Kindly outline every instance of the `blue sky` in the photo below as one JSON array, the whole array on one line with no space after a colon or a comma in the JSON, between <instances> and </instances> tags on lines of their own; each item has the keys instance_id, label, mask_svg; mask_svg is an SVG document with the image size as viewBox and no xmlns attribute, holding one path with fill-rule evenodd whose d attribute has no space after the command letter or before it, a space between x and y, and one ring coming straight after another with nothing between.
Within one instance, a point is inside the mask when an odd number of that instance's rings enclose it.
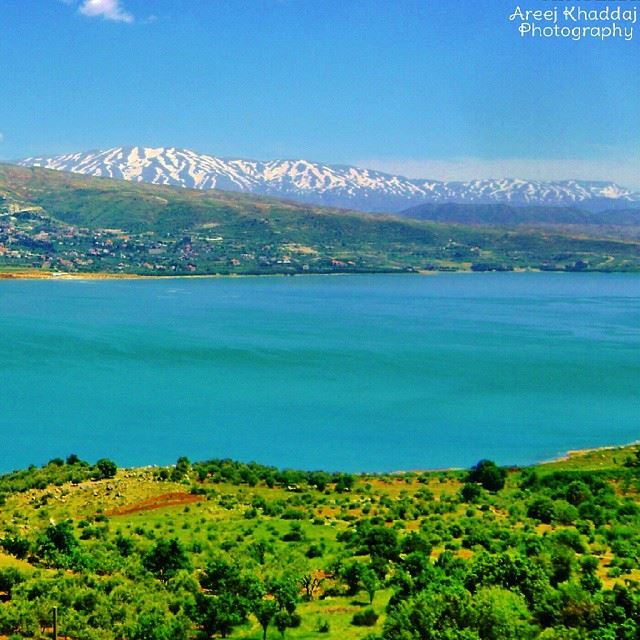
<instances>
[{"instance_id":1,"label":"blue sky","mask_svg":"<svg viewBox=\"0 0 640 640\"><path fill-rule=\"evenodd\" d=\"M24 0L3 0L0 15L0 159L136 144L186 147L216 155L259 158L300 157L333 163L353 163L417 176L449 179L478 177L607 178L640 188L640 30L632 42L612 41L523 40L507 18L518 2L510 0ZM551 0L530 0L519 3L527 8L548 7Z\"/></svg>"}]
</instances>

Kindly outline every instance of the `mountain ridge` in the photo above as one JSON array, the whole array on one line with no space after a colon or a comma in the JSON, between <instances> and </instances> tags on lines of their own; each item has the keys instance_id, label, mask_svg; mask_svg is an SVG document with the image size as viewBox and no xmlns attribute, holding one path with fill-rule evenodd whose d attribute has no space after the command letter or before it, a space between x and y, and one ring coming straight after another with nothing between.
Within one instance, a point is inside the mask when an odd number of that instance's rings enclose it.
<instances>
[{"instance_id":1,"label":"mountain ridge","mask_svg":"<svg viewBox=\"0 0 640 640\"><path fill-rule=\"evenodd\" d=\"M401 214L406 210L424 204L508 204L514 206L579 206L590 211L640 207L640 194L610 181L567 180L553 181L526 180L518 178L463 181L443 181L424 179L413 179L380 171L341 164L322 163L299 159L254 160L213 156L175 147L153 147L127 146L49 156L33 156L17 161L20 166L34 166L89 175L124 179L131 181L199 189L218 189L284 198L304 203L374 212Z\"/></svg>"}]
</instances>

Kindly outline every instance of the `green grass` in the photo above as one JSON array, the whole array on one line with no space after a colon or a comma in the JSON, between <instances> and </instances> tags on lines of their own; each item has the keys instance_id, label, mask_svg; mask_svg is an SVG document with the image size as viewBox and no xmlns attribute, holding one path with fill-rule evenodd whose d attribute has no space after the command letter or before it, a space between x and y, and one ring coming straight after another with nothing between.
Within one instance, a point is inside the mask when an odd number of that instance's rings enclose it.
<instances>
[{"instance_id":1,"label":"green grass","mask_svg":"<svg viewBox=\"0 0 640 640\"><path fill-rule=\"evenodd\" d=\"M301 589L297 611L301 616L301 626L287 630L286 637L295 640L327 637L359 640L371 633L384 633L387 607L395 589L394 574L402 569L402 557L388 565L386 579L375 595L373 606L380 617L372 629L352 625L353 614L369 606L365 591L348 596L344 582L333 570L337 563L359 562L367 566L374 558L357 545L349 546L344 537L358 524L377 521L397 532L400 542L416 534L431 546L430 562L436 566L445 552L459 559L465 572L484 554L506 553L527 559L523 545L531 545L532 535L542 546L541 562L563 547L553 540L565 534L582 546L571 555L573 581L580 579L580 564L585 556L594 556L603 594L616 585L627 586L636 595L640 577L638 558L640 550L640 474L636 465L638 449L635 445L575 453L563 459L526 469L508 470L505 487L496 494L481 490L477 500L467 503L459 496L466 479L466 471L448 471L357 476L351 491L336 492L334 475L323 492L305 484L304 476L278 476L277 470L239 464L185 466L186 476L172 480L174 469L120 469L114 478L94 480L92 467L57 462L0 477L0 492L5 496L0 511L0 539L18 535L29 542L31 551L24 559L0 552L0 574L13 566L34 585L46 579L91 579L92 590L111 580L130 590L145 583L145 595L136 598L129 614L133 624L143 609L171 599L171 590L144 572L140 561L159 540L176 538L186 551L191 563L191 576L199 577L211 557L223 556L240 563L247 571L261 578L288 574L324 576L310 601L305 600ZM63 574L56 573L56 561L46 560L38 550L39 540L51 524L70 520L85 564L80 567L69 566ZM602 521L590 523L587 514L569 516L564 493L573 481L598 488ZM557 513L548 523L527 514L533 501L540 498L551 500ZM246 624L234 628L232 638L259 639L263 633L252 615ZM115 550L114 543L121 536L131 539L134 553L123 560ZM73 615L65 598L59 604L66 622ZM301 540L285 541L291 531L298 531ZM321 621L329 624L329 634L317 631ZM0 626L3 608L11 607L11 601L0 605ZM263 478L276 479L271 488ZM268 638L280 637L273 628ZM77 632L69 632L69 637L83 637ZM310 549L321 550L309 558ZM538 479L531 485L532 471ZM249 485L241 479L252 477Z\"/></svg>"},{"instance_id":2,"label":"green grass","mask_svg":"<svg viewBox=\"0 0 640 640\"><path fill-rule=\"evenodd\" d=\"M590 471L609 470L618 468L625 463L628 459L632 458L635 450L635 445L629 445L627 446L616 446L574 451L570 452L561 459L548 462L538 466L539 471L542 473L550 471L565 470Z\"/></svg>"}]
</instances>

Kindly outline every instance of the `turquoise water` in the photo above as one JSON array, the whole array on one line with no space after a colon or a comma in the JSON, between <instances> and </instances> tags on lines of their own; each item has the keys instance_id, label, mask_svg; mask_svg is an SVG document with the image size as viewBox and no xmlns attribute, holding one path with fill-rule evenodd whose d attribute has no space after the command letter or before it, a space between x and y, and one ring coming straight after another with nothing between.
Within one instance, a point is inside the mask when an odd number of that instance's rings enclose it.
<instances>
[{"instance_id":1,"label":"turquoise water","mask_svg":"<svg viewBox=\"0 0 640 640\"><path fill-rule=\"evenodd\" d=\"M633 441L640 437L640 276L622 274L449 274L432 277L379 275L138 281L0 281L0 427L3 439L2 471L74 452L91 461L107 455L123 465L173 462L180 454L195 459L230 457L280 466L353 470L385 470L467 466L486 456L505 464L527 463L552 457L569 449Z\"/></svg>"}]
</instances>

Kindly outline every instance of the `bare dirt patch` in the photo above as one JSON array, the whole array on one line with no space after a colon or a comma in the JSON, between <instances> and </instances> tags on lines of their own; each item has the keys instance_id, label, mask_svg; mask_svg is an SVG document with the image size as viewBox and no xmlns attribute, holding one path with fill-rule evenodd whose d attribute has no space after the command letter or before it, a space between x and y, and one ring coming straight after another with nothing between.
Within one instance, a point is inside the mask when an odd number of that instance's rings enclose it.
<instances>
[{"instance_id":1,"label":"bare dirt patch","mask_svg":"<svg viewBox=\"0 0 640 640\"><path fill-rule=\"evenodd\" d=\"M148 498L131 504L116 508L106 512L106 516L118 516L131 514L144 511L149 511L167 507L185 505L201 501L203 497L183 492L171 492Z\"/></svg>"}]
</instances>

